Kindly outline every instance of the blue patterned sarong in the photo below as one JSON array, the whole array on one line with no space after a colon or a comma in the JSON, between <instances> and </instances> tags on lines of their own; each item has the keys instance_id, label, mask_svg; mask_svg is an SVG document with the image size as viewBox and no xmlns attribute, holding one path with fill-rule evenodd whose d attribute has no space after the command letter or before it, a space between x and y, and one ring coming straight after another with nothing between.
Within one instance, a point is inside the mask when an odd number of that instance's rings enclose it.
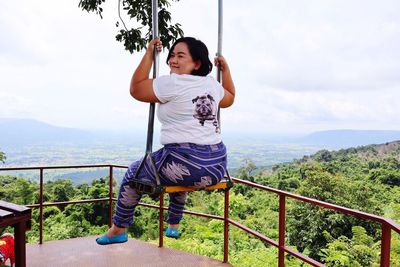
<instances>
[{"instance_id":1,"label":"blue patterned sarong","mask_svg":"<svg viewBox=\"0 0 400 267\"><path fill-rule=\"evenodd\" d=\"M214 145L199 145L191 143L168 144L159 150L153 153L153 159L159 174L161 185L165 186L169 185L192 186L200 188L216 184L223 178L226 172L227 160L227 155L225 146L222 142ZM133 188L129 187L129 182L135 178L135 174L141 161L139 160L131 164L124 176L120 189L116 209L116 213L113 218L113 222L116 226L125 228L130 226L133 222L134 209L140 201L141 195ZM169 193L168 224L178 224L182 218L187 192ZM152 171L148 160L147 159L136 178L140 180L156 184L156 179Z\"/></svg>"}]
</instances>

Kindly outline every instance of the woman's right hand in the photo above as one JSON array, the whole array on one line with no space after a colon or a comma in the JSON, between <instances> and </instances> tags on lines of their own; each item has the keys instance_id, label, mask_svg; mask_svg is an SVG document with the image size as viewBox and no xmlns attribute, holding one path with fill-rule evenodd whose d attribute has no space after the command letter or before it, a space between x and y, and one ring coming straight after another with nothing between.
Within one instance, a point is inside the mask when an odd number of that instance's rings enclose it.
<instances>
[{"instance_id":1,"label":"woman's right hand","mask_svg":"<svg viewBox=\"0 0 400 267\"><path fill-rule=\"evenodd\" d=\"M153 54L154 50L155 48L157 52L161 52L163 47L162 48L162 44L160 40L161 39L156 38L154 39L152 39L149 43L147 47L147 48L146 52L149 53Z\"/></svg>"},{"instance_id":2,"label":"woman's right hand","mask_svg":"<svg viewBox=\"0 0 400 267\"><path fill-rule=\"evenodd\" d=\"M149 78L150 71L152 67L153 62L153 58L154 48L159 53L162 49L162 42L158 39L153 39L148 44L146 52L143 57L141 61L135 71L132 77L130 87L130 94L136 99L143 102L151 102L149 103L161 102L157 98L154 93L153 86L153 79Z\"/></svg>"}]
</instances>

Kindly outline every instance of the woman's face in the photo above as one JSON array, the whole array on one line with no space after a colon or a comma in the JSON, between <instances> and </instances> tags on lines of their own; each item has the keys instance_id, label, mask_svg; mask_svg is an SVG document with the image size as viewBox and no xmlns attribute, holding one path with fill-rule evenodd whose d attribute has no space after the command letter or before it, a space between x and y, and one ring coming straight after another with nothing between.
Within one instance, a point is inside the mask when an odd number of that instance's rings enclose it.
<instances>
[{"instance_id":1,"label":"woman's face","mask_svg":"<svg viewBox=\"0 0 400 267\"><path fill-rule=\"evenodd\" d=\"M178 42L175 46L173 50L170 55L168 62L170 69L170 73L181 74L191 74L193 70L195 70L199 69L200 65L200 61L193 61L192 57L189 51L187 44L183 42Z\"/></svg>"}]
</instances>

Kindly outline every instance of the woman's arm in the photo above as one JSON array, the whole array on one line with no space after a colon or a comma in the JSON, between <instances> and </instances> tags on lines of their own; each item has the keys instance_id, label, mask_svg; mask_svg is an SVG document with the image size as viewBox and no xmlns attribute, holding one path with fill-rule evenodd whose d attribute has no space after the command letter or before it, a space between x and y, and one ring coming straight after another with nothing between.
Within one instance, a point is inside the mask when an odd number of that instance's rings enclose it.
<instances>
[{"instance_id":1,"label":"woman's arm","mask_svg":"<svg viewBox=\"0 0 400 267\"><path fill-rule=\"evenodd\" d=\"M130 92L131 96L140 101L153 103L156 102L160 102L155 95L153 89L153 79L149 79L149 75L153 62L153 55L155 47L159 53L162 49L161 41L157 39L153 39L153 40L149 42L146 52L137 68L136 69L132 77L130 87Z\"/></svg>"},{"instance_id":2,"label":"woman's arm","mask_svg":"<svg viewBox=\"0 0 400 267\"><path fill-rule=\"evenodd\" d=\"M225 59L224 57L220 56L215 58L215 65L221 69L222 75L222 85L224 89L224 96L218 105L222 108L230 107L233 103L235 98L235 86L233 82L228 64Z\"/></svg>"}]
</instances>

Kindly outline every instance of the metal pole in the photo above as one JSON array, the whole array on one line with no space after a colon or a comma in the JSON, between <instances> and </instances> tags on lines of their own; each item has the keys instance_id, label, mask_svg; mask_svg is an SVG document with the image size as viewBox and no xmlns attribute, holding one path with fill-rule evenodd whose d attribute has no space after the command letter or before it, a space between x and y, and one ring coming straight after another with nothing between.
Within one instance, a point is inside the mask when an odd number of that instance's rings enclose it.
<instances>
[{"instance_id":1,"label":"metal pole","mask_svg":"<svg viewBox=\"0 0 400 267\"><path fill-rule=\"evenodd\" d=\"M381 259L380 266L383 267L389 267L390 265L390 259L391 239L391 227L385 223L382 223L381 246Z\"/></svg>"},{"instance_id":2,"label":"metal pole","mask_svg":"<svg viewBox=\"0 0 400 267\"><path fill-rule=\"evenodd\" d=\"M44 182L43 168L40 168L40 186L39 205L39 244L42 244L43 242L43 205L44 199L43 192Z\"/></svg>"},{"instance_id":3,"label":"metal pole","mask_svg":"<svg viewBox=\"0 0 400 267\"><path fill-rule=\"evenodd\" d=\"M164 219L164 213L163 209L164 205L164 194L162 193L160 194L159 207L159 247L163 247L163 237Z\"/></svg>"},{"instance_id":4,"label":"metal pole","mask_svg":"<svg viewBox=\"0 0 400 267\"><path fill-rule=\"evenodd\" d=\"M223 26L223 0L219 0L218 3L218 41L217 56L221 56L222 54L222 44ZM221 82L221 73L220 69L218 69L217 74L217 78L218 82Z\"/></svg>"},{"instance_id":5,"label":"metal pole","mask_svg":"<svg viewBox=\"0 0 400 267\"><path fill-rule=\"evenodd\" d=\"M152 149L154 123L155 103L151 103L150 106L149 122L148 129L148 138L147 142L146 155L150 157L150 161L152 161L151 155ZM152 35L153 39L155 38L159 38L158 23L158 11L157 0L152 0ZM163 239L164 217L163 209L164 203L164 194L162 193L160 194L159 219L159 247L163 247ZM156 49L154 49L153 58L153 78L157 78L159 75L159 54ZM154 173L158 179L157 169L156 171L155 167L153 162L152 165L154 169ZM156 180L159 182L159 179Z\"/></svg>"},{"instance_id":6,"label":"metal pole","mask_svg":"<svg viewBox=\"0 0 400 267\"><path fill-rule=\"evenodd\" d=\"M286 214L285 205L285 196L281 194L279 196L279 234L278 232L279 237L278 244L279 244L278 251L278 266L280 267L284 267L285 265L285 250L284 252L285 244L285 212Z\"/></svg>"},{"instance_id":7,"label":"metal pole","mask_svg":"<svg viewBox=\"0 0 400 267\"><path fill-rule=\"evenodd\" d=\"M222 54L222 44L223 24L223 0L218 0L218 41L217 56L221 56ZM217 118L219 125L219 133L221 130L221 125L220 112L220 108L219 109L218 107ZM219 67L217 70L217 81L221 83L221 77L222 75L221 70Z\"/></svg>"},{"instance_id":8,"label":"metal pole","mask_svg":"<svg viewBox=\"0 0 400 267\"><path fill-rule=\"evenodd\" d=\"M109 227L112 227L112 223L113 207L113 166L110 166L109 169L109 223L108 221Z\"/></svg>"},{"instance_id":9,"label":"metal pole","mask_svg":"<svg viewBox=\"0 0 400 267\"><path fill-rule=\"evenodd\" d=\"M152 0L152 33L153 39L155 38L159 38L159 34L158 15L158 11L157 0ZM157 51L155 50L154 49L153 61L154 59L153 70L153 78L157 78L159 74L159 56Z\"/></svg>"},{"instance_id":10,"label":"metal pole","mask_svg":"<svg viewBox=\"0 0 400 267\"><path fill-rule=\"evenodd\" d=\"M149 113L148 130L147 135L146 154L152 153L153 137L154 122L155 112L155 103L150 103ZM157 38L159 37L158 26L158 11L157 0L152 0L152 38ZM155 49L153 56L153 78L157 78L158 77L159 65L159 56L157 51Z\"/></svg>"},{"instance_id":11,"label":"metal pole","mask_svg":"<svg viewBox=\"0 0 400 267\"><path fill-rule=\"evenodd\" d=\"M228 262L229 250L228 252L229 247L229 243L228 245L229 239L229 188L225 190L224 197L225 197L224 204L224 257L223 262L226 263Z\"/></svg>"}]
</instances>

